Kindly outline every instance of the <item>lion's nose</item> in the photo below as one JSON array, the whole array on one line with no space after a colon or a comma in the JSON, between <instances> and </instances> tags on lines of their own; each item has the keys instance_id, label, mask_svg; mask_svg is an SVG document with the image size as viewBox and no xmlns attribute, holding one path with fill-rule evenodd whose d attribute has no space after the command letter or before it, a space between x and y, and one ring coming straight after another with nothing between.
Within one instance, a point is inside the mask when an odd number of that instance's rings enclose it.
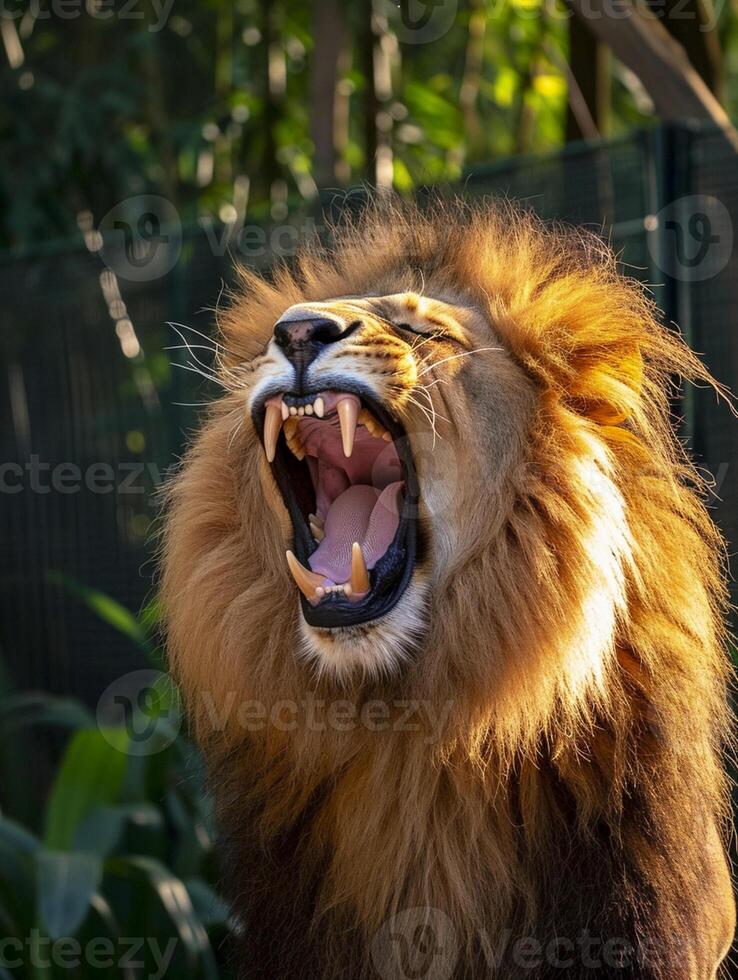
<instances>
[{"instance_id":1,"label":"lion's nose","mask_svg":"<svg viewBox=\"0 0 738 980\"><path fill-rule=\"evenodd\" d=\"M315 316L302 319L285 319L278 322L274 329L274 340L288 358L299 367L303 368L313 360L325 346L339 340L344 332L342 323L326 317Z\"/></svg>"}]
</instances>

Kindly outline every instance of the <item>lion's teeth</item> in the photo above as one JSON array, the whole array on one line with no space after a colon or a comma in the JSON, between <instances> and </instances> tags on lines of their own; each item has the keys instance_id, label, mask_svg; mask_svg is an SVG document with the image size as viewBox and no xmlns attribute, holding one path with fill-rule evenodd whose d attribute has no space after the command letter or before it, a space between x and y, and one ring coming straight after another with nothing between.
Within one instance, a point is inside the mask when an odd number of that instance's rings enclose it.
<instances>
[{"instance_id":1,"label":"lion's teeth","mask_svg":"<svg viewBox=\"0 0 738 980\"><path fill-rule=\"evenodd\" d=\"M266 408L263 437L265 450L267 458L270 463L274 461L277 443L282 425L282 412L279 406L274 404L269 404Z\"/></svg>"},{"instance_id":2,"label":"lion's teeth","mask_svg":"<svg viewBox=\"0 0 738 980\"><path fill-rule=\"evenodd\" d=\"M369 432L373 436L377 436L377 425L371 414L366 409L362 409L359 414L359 421Z\"/></svg>"},{"instance_id":3,"label":"lion's teeth","mask_svg":"<svg viewBox=\"0 0 738 980\"><path fill-rule=\"evenodd\" d=\"M309 404L304 407L304 411L306 415L312 415L314 410L312 404Z\"/></svg>"},{"instance_id":4,"label":"lion's teeth","mask_svg":"<svg viewBox=\"0 0 738 980\"><path fill-rule=\"evenodd\" d=\"M324 530L319 526L311 521L310 520L309 524L311 532L315 540L319 542L322 541L325 536Z\"/></svg>"},{"instance_id":5,"label":"lion's teeth","mask_svg":"<svg viewBox=\"0 0 738 980\"><path fill-rule=\"evenodd\" d=\"M315 414L319 418L324 418L325 405L323 397L317 397L314 402L313 407Z\"/></svg>"},{"instance_id":6,"label":"lion's teeth","mask_svg":"<svg viewBox=\"0 0 738 980\"><path fill-rule=\"evenodd\" d=\"M290 415L293 416L297 416L297 410L296 406L290 406L289 411Z\"/></svg>"},{"instance_id":7,"label":"lion's teeth","mask_svg":"<svg viewBox=\"0 0 738 980\"><path fill-rule=\"evenodd\" d=\"M322 517L318 514L310 513L308 517L310 523L313 523L320 528L324 528L324 521Z\"/></svg>"},{"instance_id":8,"label":"lion's teeth","mask_svg":"<svg viewBox=\"0 0 738 980\"><path fill-rule=\"evenodd\" d=\"M319 601L325 593L325 577L307 569L301 564L292 551L288 549L286 556L289 569L299 589L308 600L314 603Z\"/></svg>"},{"instance_id":9,"label":"lion's teeth","mask_svg":"<svg viewBox=\"0 0 738 980\"><path fill-rule=\"evenodd\" d=\"M281 417L284 422L289 416L289 407L282 400L281 407Z\"/></svg>"},{"instance_id":10,"label":"lion's teeth","mask_svg":"<svg viewBox=\"0 0 738 980\"><path fill-rule=\"evenodd\" d=\"M299 433L298 422L297 418L291 416L284 424L284 434L288 447L295 456L300 460L304 459L305 455L305 451Z\"/></svg>"},{"instance_id":11,"label":"lion's teeth","mask_svg":"<svg viewBox=\"0 0 738 980\"><path fill-rule=\"evenodd\" d=\"M348 458L352 455L355 434L359 411L357 400L352 397L341 399L337 404L337 410L339 417L343 450L344 456Z\"/></svg>"},{"instance_id":12,"label":"lion's teeth","mask_svg":"<svg viewBox=\"0 0 738 980\"><path fill-rule=\"evenodd\" d=\"M355 541L352 546L351 573L350 586L352 594L361 596L365 594L369 591L370 585L369 576L365 561L359 543Z\"/></svg>"},{"instance_id":13,"label":"lion's teeth","mask_svg":"<svg viewBox=\"0 0 738 980\"><path fill-rule=\"evenodd\" d=\"M359 415L359 420L373 437L378 438L384 438L386 442L392 439L390 435L368 410L362 409Z\"/></svg>"}]
</instances>

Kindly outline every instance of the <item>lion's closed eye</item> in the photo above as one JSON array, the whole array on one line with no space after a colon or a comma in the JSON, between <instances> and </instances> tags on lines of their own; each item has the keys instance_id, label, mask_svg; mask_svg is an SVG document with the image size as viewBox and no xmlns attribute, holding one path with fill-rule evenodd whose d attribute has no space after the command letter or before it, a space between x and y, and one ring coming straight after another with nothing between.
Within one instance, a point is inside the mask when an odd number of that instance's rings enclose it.
<instances>
[{"instance_id":1,"label":"lion's closed eye","mask_svg":"<svg viewBox=\"0 0 738 980\"><path fill-rule=\"evenodd\" d=\"M406 322L392 323L392 325L396 330L403 331L422 337L433 340L460 343L458 339L445 332L442 328L430 324L426 326L414 326Z\"/></svg>"}]
</instances>

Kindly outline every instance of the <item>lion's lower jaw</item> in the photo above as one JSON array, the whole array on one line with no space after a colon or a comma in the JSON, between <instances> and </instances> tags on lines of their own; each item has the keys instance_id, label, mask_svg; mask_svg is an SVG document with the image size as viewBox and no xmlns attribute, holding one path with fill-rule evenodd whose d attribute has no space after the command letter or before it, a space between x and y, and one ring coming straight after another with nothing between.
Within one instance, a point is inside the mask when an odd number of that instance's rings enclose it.
<instances>
[{"instance_id":1,"label":"lion's lower jaw","mask_svg":"<svg viewBox=\"0 0 738 980\"><path fill-rule=\"evenodd\" d=\"M315 666L319 673L328 675L340 682L361 674L367 679L376 679L394 674L408 658L422 638L427 628L427 615L428 577L417 569L403 596L392 610L380 619L361 625L331 629L311 627L299 613L301 637L300 657Z\"/></svg>"}]
</instances>

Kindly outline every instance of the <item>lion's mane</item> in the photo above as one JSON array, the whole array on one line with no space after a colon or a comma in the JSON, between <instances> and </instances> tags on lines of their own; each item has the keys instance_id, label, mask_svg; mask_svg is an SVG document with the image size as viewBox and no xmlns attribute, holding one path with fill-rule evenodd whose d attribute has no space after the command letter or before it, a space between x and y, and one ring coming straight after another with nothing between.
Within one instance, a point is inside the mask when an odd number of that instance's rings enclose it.
<instances>
[{"instance_id":1,"label":"lion's mane","mask_svg":"<svg viewBox=\"0 0 738 980\"><path fill-rule=\"evenodd\" d=\"M677 377L712 380L675 332L661 325L641 286L619 275L612 252L593 235L546 225L508 205L471 207L457 204L426 209L380 205L334 231L332 248L311 247L264 279L247 271L222 318L221 376L229 392L214 403L172 486L165 536L163 590L172 667L213 774L231 899L246 923L244 976L372 976L371 939L386 921L406 908L441 909L460 945L458 977L549 975L522 970L505 951L493 967L484 948L502 935L577 938L583 924L595 935L631 942L635 966L612 974L665 979L709 975L731 917L721 861L727 794L721 755L728 733L723 544L703 502L703 483L674 433L669 411ZM410 289L459 298L481 311L535 388L537 402L522 466L515 466L492 494L480 485L469 521L476 534L434 578L425 635L409 663L393 676L338 682L314 674L297 656L299 610L283 559L290 524L279 508L263 503L268 472L239 390L284 308L295 302ZM307 695L321 702L422 702L438 726L398 731L249 725L236 709L244 704L304 703ZM442 393L452 403L463 372Z\"/></svg>"}]
</instances>

